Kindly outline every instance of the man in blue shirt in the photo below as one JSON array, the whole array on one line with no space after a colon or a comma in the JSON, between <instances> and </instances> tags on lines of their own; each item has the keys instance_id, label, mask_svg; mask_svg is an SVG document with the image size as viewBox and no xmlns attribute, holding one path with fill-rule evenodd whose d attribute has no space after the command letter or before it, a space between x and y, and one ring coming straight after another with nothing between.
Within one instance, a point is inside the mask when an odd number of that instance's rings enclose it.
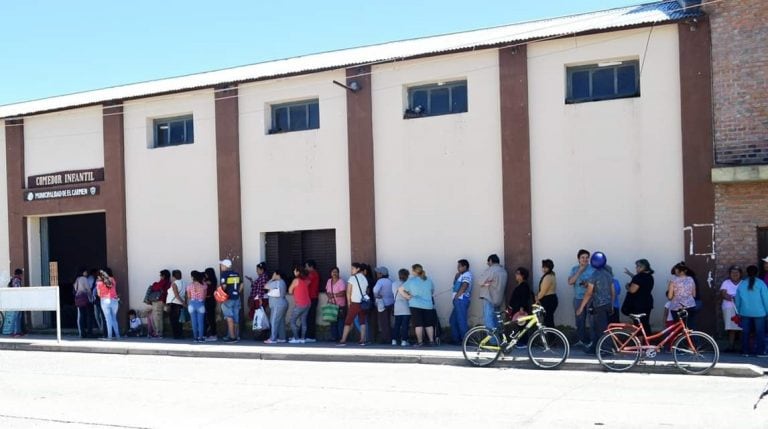
<instances>
[{"instance_id":1,"label":"man in blue shirt","mask_svg":"<svg viewBox=\"0 0 768 429\"><path fill-rule=\"evenodd\" d=\"M460 259L457 264L457 271L452 290L453 310L450 317L450 323L452 339L455 344L461 344L464 336L468 329L467 315L469 306L473 280L472 274L469 270L469 262L465 259Z\"/></svg>"},{"instance_id":2,"label":"man in blue shirt","mask_svg":"<svg viewBox=\"0 0 768 429\"><path fill-rule=\"evenodd\" d=\"M586 328L586 313L577 314L576 311L581 305L587 289L587 283L594 273L594 269L590 264L590 252L584 249L580 249L577 254L578 264L571 269L568 279L568 284L574 288L574 293L573 306L575 313L575 323L576 327L577 341L573 346L588 346L591 341Z\"/></svg>"}]
</instances>

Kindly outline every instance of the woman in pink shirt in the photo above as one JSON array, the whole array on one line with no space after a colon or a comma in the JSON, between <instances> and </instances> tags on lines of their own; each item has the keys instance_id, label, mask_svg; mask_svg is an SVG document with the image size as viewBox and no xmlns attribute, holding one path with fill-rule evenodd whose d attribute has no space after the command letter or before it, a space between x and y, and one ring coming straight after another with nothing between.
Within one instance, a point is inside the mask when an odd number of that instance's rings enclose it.
<instances>
[{"instance_id":1,"label":"woman in pink shirt","mask_svg":"<svg viewBox=\"0 0 768 429\"><path fill-rule=\"evenodd\" d=\"M325 288L328 304L334 304L339 306L339 311L337 321L330 323L330 329L333 341L337 342L340 340L343 333L344 322L346 317L347 304L346 297L346 290L347 284L340 276L340 271L338 267L333 267L331 270L331 276L328 280Z\"/></svg>"},{"instance_id":2,"label":"woman in pink shirt","mask_svg":"<svg viewBox=\"0 0 768 429\"><path fill-rule=\"evenodd\" d=\"M306 270L301 267L297 266L293 268L294 279L288 289L288 293L294 295L294 301L295 305L289 322L293 337L288 342L292 344L301 344L305 343L307 328L307 318L311 302L309 294L309 281ZM301 332L299 336L299 319Z\"/></svg>"},{"instance_id":3,"label":"woman in pink shirt","mask_svg":"<svg viewBox=\"0 0 768 429\"><path fill-rule=\"evenodd\" d=\"M186 287L186 291L188 308L191 318L194 342L200 343L205 342L204 332L205 302L207 291L207 286L204 282L204 274L196 270L191 272L192 283Z\"/></svg>"},{"instance_id":4,"label":"woman in pink shirt","mask_svg":"<svg viewBox=\"0 0 768 429\"><path fill-rule=\"evenodd\" d=\"M119 305L119 298L116 289L116 281L112 275L111 269L107 268L98 272L97 281L96 280L97 293L100 299L100 304L105 318L107 330L106 340L111 340L113 332L115 338L120 339L119 328L117 320L117 313Z\"/></svg>"}]
</instances>

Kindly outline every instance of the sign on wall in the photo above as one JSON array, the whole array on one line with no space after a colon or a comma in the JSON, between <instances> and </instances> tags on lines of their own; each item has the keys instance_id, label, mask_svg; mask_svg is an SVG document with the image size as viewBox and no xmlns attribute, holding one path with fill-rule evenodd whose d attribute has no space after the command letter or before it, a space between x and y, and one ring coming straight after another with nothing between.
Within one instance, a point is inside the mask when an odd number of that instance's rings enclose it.
<instances>
[{"instance_id":1,"label":"sign on wall","mask_svg":"<svg viewBox=\"0 0 768 429\"><path fill-rule=\"evenodd\" d=\"M51 189L31 191L24 191L24 201L31 201L79 197L94 196L99 194L100 189L98 185L94 185L90 186L86 186L62 189Z\"/></svg>"},{"instance_id":2,"label":"sign on wall","mask_svg":"<svg viewBox=\"0 0 768 429\"><path fill-rule=\"evenodd\" d=\"M69 185L95 182L104 180L104 168L58 172L32 176L27 177L27 189L36 188Z\"/></svg>"}]
</instances>

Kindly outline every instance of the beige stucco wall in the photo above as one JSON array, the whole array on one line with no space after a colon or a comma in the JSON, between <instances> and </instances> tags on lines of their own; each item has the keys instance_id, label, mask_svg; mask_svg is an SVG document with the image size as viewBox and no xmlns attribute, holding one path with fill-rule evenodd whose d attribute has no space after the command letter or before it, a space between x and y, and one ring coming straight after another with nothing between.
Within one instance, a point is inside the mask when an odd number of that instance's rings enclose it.
<instances>
[{"instance_id":1,"label":"beige stucco wall","mask_svg":"<svg viewBox=\"0 0 768 429\"><path fill-rule=\"evenodd\" d=\"M50 173L60 171L96 168L104 167L103 136L103 119L101 106L70 110L50 114L31 116L24 119L24 136L25 140L24 157L24 164L26 176Z\"/></svg>"},{"instance_id":2,"label":"beige stucco wall","mask_svg":"<svg viewBox=\"0 0 768 429\"><path fill-rule=\"evenodd\" d=\"M560 302L556 315L557 322L573 325L572 290L567 284L567 272L576 262L576 251L581 248L604 251L622 284L630 279L622 273L625 266L634 269L635 259L647 258L656 269L655 309L651 316L657 327L660 322L669 268L683 258L683 197L679 70L677 29L675 25L654 27L649 41L649 28L543 42L530 45L528 51L533 237L533 250L537 275L539 261L548 257L555 261ZM641 97L565 105L565 65L638 57L642 66Z\"/></svg>"},{"instance_id":3,"label":"beige stucco wall","mask_svg":"<svg viewBox=\"0 0 768 429\"><path fill-rule=\"evenodd\" d=\"M181 270L185 279L190 280L189 274L192 269L200 270L210 266L218 268L218 215L216 167L214 95L212 89L128 102L124 104L126 202L129 282L131 289L131 307L140 306L147 286L158 278L158 272L164 268ZM152 138L152 118L193 114L195 142L191 144L153 149L147 147Z\"/></svg>"},{"instance_id":4,"label":"beige stucco wall","mask_svg":"<svg viewBox=\"0 0 768 429\"><path fill-rule=\"evenodd\" d=\"M346 97L345 90L333 84L333 80L344 81L344 70L244 85L239 88L241 178L243 233L243 264L245 273L255 278L256 265L264 259L264 232L336 229L336 242L336 257L343 276L349 276L350 254L349 200L347 158ZM271 116L270 105L312 98L319 99L320 128L316 129L269 135Z\"/></svg>"},{"instance_id":5,"label":"beige stucco wall","mask_svg":"<svg viewBox=\"0 0 768 429\"><path fill-rule=\"evenodd\" d=\"M499 86L498 53L494 50L444 56L373 67L373 116L377 252L378 264L388 266L393 281L397 276L397 268L410 268L413 263L421 263L436 286L436 301L440 317L445 323L451 311L451 289L458 259L466 258L477 276L484 268L487 256L492 253L503 255ZM467 79L468 112L455 114L404 120L403 114L407 104L407 87L413 85ZM477 303L473 303L472 314L478 314Z\"/></svg>"}]
</instances>

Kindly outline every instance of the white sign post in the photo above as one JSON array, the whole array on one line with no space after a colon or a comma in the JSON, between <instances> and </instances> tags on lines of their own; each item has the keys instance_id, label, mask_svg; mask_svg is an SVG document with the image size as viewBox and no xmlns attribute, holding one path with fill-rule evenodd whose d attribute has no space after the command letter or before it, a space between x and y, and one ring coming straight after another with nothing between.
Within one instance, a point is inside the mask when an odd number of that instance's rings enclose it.
<instances>
[{"instance_id":1,"label":"white sign post","mask_svg":"<svg viewBox=\"0 0 768 429\"><path fill-rule=\"evenodd\" d=\"M61 320L60 311L59 286L43 286L40 287L0 288L0 311L56 311L56 317L57 341L61 343Z\"/></svg>"}]
</instances>

